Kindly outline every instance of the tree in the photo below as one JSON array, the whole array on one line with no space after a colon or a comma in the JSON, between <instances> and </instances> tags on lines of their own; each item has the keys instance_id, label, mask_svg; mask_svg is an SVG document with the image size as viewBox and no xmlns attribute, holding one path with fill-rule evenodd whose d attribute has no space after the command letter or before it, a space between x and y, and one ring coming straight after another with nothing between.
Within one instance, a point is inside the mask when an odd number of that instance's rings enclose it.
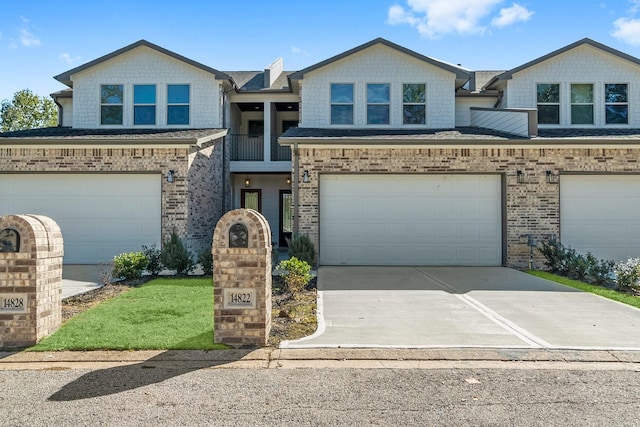
<instances>
[{"instance_id":1,"label":"tree","mask_svg":"<svg viewBox=\"0 0 640 427\"><path fill-rule=\"evenodd\" d=\"M4 132L56 126L58 122L58 112L55 103L50 99L46 97L39 97L28 89L24 89L15 93L12 100L3 100L0 109L0 130Z\"/></svg>"}]
</instances>

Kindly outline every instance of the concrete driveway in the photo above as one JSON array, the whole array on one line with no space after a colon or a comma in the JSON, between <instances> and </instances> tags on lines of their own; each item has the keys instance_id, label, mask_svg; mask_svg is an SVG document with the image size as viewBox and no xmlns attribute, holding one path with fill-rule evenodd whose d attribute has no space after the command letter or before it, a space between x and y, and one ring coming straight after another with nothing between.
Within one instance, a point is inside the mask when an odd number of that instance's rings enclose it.
<instances>
[{"instance_id":1,"label":"concrete driveway","mask_svg":"<svg viewBox=\"0 0 640 427\"><path fill-rule=\"evenodd\" d=\"M283 342L282 348L359 347L435 348L458 347L596 349L640 350L640 310L590 294L579 291L514 270L500 267L321 267L318 272L318 300L319 328L315 335L300 340Z\"/></svg>"}]
</instances>

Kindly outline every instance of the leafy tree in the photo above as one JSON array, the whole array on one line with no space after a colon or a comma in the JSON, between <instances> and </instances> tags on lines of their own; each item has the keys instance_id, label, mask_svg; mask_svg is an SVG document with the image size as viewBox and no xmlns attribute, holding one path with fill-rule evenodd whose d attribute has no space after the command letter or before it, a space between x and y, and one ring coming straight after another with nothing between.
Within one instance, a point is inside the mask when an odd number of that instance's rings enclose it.
<instances>
[{"instance_id":1,"label":"leafy tree","mask_svg":"<svg viewBox=\"0 0 640 427\"><path fill-rule=\"evenodd\" d=\"M0 109L0 130L4 132L56 126L58 122L58 112L55 103L50 99L46 97L40 97L35 94L29 89L24 89L15 93L12 100L3 100Z\"/></svg>"}]
</instances>

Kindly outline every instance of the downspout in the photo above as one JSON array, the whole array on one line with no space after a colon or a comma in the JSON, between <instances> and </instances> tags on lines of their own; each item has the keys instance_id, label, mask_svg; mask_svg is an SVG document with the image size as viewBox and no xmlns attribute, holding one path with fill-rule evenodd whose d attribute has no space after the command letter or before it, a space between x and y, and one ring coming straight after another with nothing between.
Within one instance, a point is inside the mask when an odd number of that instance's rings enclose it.
<instances>
[{"instance_id":1,"label":"downspout","mask_svg":"<svg viewBox=\"0 0 640 427\"><path fill-rule=\"evenodd\" d=\"M294 141L293 152L293 168L292 172L293 176L293 188L294 210L294 214L293 237L297 237L299 234L299 175L298 171L299 163L299 156L298 143Z\"/></svg>"},{"instance_id":2,"label":"downspout","mask_svg":"<svg viewBox=\"0 0 640 427\"><path fill-rule=\"evenodd\" d=\"M228 134L224 136L222 144L222 179L223 197L222 210L223 214L228 211L227 206L227 198L229 197L230 189L227 189L227 168L226 143ZM221 85L222 97L222 121L223 127L227 127L226 118L226 100L227 96L226 92Z\"/></svg>"},{"instance_id":3,"label":"downspout","mask_svg":"<svg viewBox=\"0 0 640 427\"><path fill-rule=\"evenodd\" d=\"M53 98L54 102L57 105L58 109L58 127L62 127L63 121L63 107L57 100L57 98Z\"/></svg>"}]
</instances>

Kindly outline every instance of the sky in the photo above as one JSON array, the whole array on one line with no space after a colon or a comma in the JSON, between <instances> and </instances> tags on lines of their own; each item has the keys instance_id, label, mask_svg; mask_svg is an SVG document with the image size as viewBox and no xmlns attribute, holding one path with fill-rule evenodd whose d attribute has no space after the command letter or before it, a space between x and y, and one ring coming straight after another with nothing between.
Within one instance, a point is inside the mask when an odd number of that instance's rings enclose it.
<instances>
[{"instance_id":1,"label":"sky","mask_svg":"<svg viewBox=\"0 0 640 427\"><path fill-rule=\"evenodd\" d=\"M586 37L640 58L640 0L331 0L313 1L249 0L155 1L113 0L106 2L67 0L63 2L47 0L0 0L0 100L11 99L15 92L26 88L43 97L65 88L54 76L142 39L221 71L262 70L278 57L283 57L286 70L299 70L376 38L381 37L427 56L475 70L508 70Z\"/></svg>"}]
</instances>

